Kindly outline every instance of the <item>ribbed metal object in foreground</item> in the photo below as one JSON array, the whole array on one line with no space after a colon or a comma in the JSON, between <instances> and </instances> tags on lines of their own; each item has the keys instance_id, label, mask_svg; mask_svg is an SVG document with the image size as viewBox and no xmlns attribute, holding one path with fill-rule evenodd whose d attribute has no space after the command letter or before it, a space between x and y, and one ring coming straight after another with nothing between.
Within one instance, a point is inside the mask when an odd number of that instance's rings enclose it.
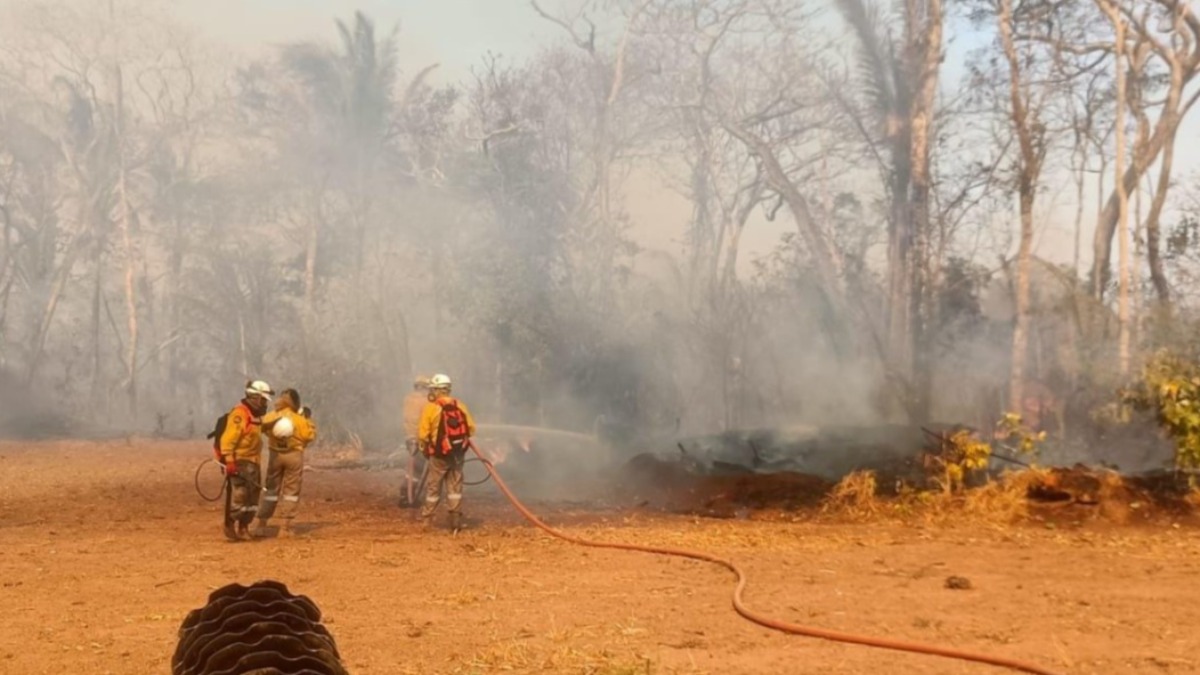
<instances>
[{"instance_id":1,"label":"ribbed metal object in foreground","mask_svg":"<svg viewBox=\"0 0 1200 675\"><path fill-rule=\"evenodd\" d=\"M274 581L260 581L248 587L238 584L230 584L211 593L206 605L189 613L180 627L178 644L172 659L172 675L349 675L341 663L333 637L320 622L321 612L309 598L291 594L285 585Z\"/></svg>"}]
</instances>

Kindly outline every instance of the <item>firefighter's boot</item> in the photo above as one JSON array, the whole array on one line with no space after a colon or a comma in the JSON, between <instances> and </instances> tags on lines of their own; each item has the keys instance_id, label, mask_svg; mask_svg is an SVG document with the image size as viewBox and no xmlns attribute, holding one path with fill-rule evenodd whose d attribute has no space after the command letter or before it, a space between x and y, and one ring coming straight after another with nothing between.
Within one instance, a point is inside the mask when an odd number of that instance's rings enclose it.
<instances>
[{"instance_id":1,"label":"firefighter's boot","mask_svg":"<svg viewBox=\"0 0 1200 675\"><path fill-rule=\"evenodd\" d=\"M239 537L245 540L252 540L254 536L250 528L250 526L254 519L253 513L245 513L238 519L238 533Z\"/></svg>"},{"instance_id":2,"label":"firefighter's boot","mask_svg":"<svg viewBox=\"0 0 1200 675\"><path fill-rule=\"evenodd\" d=\"M252 532L253 537L258 538L265 538L269 536L268 521L263 519L259 519L257 527Z\"/></svg>"},{"instance_id":3,"label":"firefighter's boot","mask_svg":"<svg viewBox=\"0 0 1200 675\"><path fill-rule=\"evenodd\" d=\"M456 511L450 513L450 530L454 533L458 533L462 528L462 514Z\"/></svg>"}]
</instances>

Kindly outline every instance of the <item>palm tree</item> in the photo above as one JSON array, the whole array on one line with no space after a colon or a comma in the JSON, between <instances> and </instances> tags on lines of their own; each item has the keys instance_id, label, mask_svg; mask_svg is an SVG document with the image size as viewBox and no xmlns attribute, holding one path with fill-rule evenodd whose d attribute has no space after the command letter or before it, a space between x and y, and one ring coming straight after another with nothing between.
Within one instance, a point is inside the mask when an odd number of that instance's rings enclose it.
<instances>
[{"instance_id":1,"label":"palm tree","mask_svg":"<svg viewBox=\"0 0 1200 675\"><path fill-rule=\"evenodd\" d=\"M394 88L397 78L397 65L395 31L381 42L377 38L374 23L361 12L356 12L353 27L340 20L335 21L340 40L336 47L310 42L291 44L283 48L280 65L284 73L299 86L298 104L304 108L299 112L304 124L302 144L312 153L311 158L320 170L313 180L319 187L343 191L347 198L357 269L361 270L367 227L372 206L370 184L385 158L386 142L395 112ZM312 310L321 223L324 219L318 195L309 222L305 255L305 305Z\"/></svg>"},{"instance_id":2,"label":"palm tree","mask_svg":"<svg viewBox=\"0 0 1200 675\"><path fill-rule=\"evenodd\" d=\"M352 26L341 20L335 21L340 41L334 46L312 42L296 43L283 47L280 60L281 70L300 89L297 99L304 137L302 141L310 156L306 159L320 171L309 178L322 190L339 190L346 198L356 274L361 273L374 196L381 187L380 179L398 152L391 142L401 124L401 109L412 102L427 76L436 66L428 66L417 73L405 88L404 97L397 97L398 69L396 28L380 41L373 20L356 11ZM315 199L306 245L305 262L305 303L311 310L315 283L320 224L325 219L318 195Z\"/></svg>"},{"instance_id":3,"label":"palm tree","mask_svg":"<svg viewBox=\"0 0 1200 675\"><path fill-rule=\"evenodd\" d=\"M929 233L931 180L930 169L934 105L942 50L942 0L893 0L890 9L884 10L869 0L837 0L837 6L857 41L858 95L844 96L832 88L856 125L884 177L890 203L888 233L888 303L887 336L890 374L902 388L906 411L914 422L928 419L931 376L923 335L923 298L926 291L926 239ZM893 35L891 26L903 27L900 36Z\"/></svg>"},{"instance_id":4,"label":"palm tree","mask_svg":"<svg viewBox=\"0 0 1200 675\"><path fill-rule=\"evenodd\" d=\"M281 58L281 66L302 85L305 99L317 124L315 131L322 133L332 157L351 160L354 165L370 161L379 152L379 143L386 137L394 107L393 92L397 77L395 31L380 44L376 37L374 22L358 11L352 28L340 20L335 21L341 41L337 48L313 42L298 43L285 46Z\"/></svg>"}]
</instances>

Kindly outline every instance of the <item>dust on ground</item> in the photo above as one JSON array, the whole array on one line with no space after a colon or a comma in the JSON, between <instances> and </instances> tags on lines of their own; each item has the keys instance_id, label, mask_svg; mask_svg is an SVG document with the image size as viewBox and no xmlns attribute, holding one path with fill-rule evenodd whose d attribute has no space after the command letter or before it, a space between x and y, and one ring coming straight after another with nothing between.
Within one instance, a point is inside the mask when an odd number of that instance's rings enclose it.
<instances>
[{"instance_id":1,"label":"dust on ground","mask_svg":"<svg viewBox=\"0 0 1200 675\"><path fill-rule=\"evenodd\" d=\"M396 507L399 471L315 471L306 473L300 521L307 533L299 539L227 543L220 533L220 503L204 502L193 489L193 472L208 453L203 442L80 442L0 443L0 593L5 609L0 625L0 673L89 675L167 672L180 621L215 589L228 583L274 578L317 602L351 673L364 674L535 672L572 673L990 673L996 668L778 634L741 620L730 608L731 575L713 565L636 553L583 549L555 540L525 525L488 484L467 490L468 530L458 535L420 532L409 511ZM1200 622L1200 530L1163 521L1150 526L939 526L831 523L815 520L809 511L754 513L723 519L534 502L547 521L583 536L708 550L734 559L748 572L747 604L779 618L831 628L948 645L1034 661L1067 673L1200 673L1194 629Z\"/></svg>"}]
</instances>

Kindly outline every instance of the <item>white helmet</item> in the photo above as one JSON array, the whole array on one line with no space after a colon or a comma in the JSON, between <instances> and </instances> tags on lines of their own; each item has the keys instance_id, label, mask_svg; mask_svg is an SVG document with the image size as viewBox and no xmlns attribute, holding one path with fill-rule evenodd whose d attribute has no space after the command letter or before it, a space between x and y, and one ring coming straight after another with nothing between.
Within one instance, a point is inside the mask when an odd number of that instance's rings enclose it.
<instances>
[{"instance_id":1,"label":"white helmet","mask_svg":"<svg viewBox=\"0 0 1200 675\"><path fill-rule=\"evenodd\" d=\"M291 437L294 432L294 426L292 420L286 415L279 418L272 426L271 432L274 437L280 439L286 439Z\"/></svg>"},{"instance_id":2,"label":"white helmet","mask_svg":"<svg viewBox=\"0 0 1200 675\"><path fill-rule=\"evenodd\" d=\"M451 387L451 380L446 374L436 374L429 379L429 388L432 390L438 390L443 389L448 391Z\"/></svg>"},{"instance_id":3,"label":"white helmet","mask_svg":"<svg viewBox=\"0 0 1200 675\"><path fill-rule=\"evenodd\" d=\"M268 400L275 394L269 384L261 380L255 380L247 384L245 392L247 396L260 396Z\"/></svg>"}]
</instances>

